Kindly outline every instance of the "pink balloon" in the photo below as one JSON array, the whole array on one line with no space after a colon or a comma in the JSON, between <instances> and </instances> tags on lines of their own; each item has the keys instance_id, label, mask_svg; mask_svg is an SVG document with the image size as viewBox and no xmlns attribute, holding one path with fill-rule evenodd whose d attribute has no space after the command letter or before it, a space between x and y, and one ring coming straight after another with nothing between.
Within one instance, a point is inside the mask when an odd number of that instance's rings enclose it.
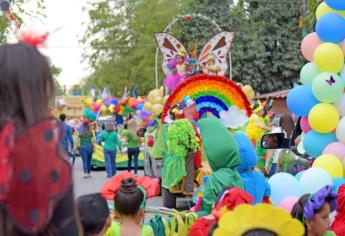
<instances>
[{"instance_id":1,"label":"pink balloon","mask_svg":"<svg viewBox=\"0 0 345 236\"><path fill-rule=\"evenodd\" d=\"M312 129L309 124L308 117L306 116L304 117L302 117L300 122L300 126L303 132L306 133L307 133Z\"/></svg>"},{"instance_id":2,"label":"pink balloon","mask_svg":"<svg viewBox=\"0 0 345 236\"><path fill-rule=\"evenodd\" d=\"M323 149L323 154L329 154L333 155L337 157L341 160L345 159L345 144L344 144L340 142L333 142L326 146L324 150Z\"/></svg>"},{"instance_id":3,"label":"pink balloon","mask_svg":"<svg viewBox=\"0 0 345 236\"><path fill-rule=\"evenodd\" d=\"M280 204L279 207L285 210L289 213L291 213L292 210L294 205L298 202L299 198L300 197L287 197L283 199Z\"/></svg>"},{"instance_id":4,"label":"pink balloon","mask_svg":"<svg viewBox=\"0 0 345 236\"><path fill-rule=\"evenodd\" d=\"M304 38L301 43L301 51L303 55L308 61L312 61L313 59L313 55L315 50L322 42L317 35L316 32L313 32L304 37Z\"/></svg>"}]
</instances>

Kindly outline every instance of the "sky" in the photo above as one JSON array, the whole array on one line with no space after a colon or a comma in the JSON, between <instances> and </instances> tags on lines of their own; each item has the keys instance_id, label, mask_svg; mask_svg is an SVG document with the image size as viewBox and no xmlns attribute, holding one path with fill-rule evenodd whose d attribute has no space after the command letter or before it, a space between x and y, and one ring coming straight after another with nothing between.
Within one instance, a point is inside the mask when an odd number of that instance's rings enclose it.
<instances>
[{"instance_id":1,"label":"sky","mask_svg":"<svg viewBox=\"0 0 345 236\"><path fill-rule=\"evenodd\" d=\"M65 85L68 87L79 83L82 78L84 78L91 73L87 63L81 63L82 59L82 54L85 49L85 46L79 42L85 32L87 23L89 22L89 18L87 12L83 11L83 7L87 7L90 0L45 0L46 8L46 17L40 19L29 17L30 16L24 17L25 24L23 28L28 28L40 32L50 32L55 31L49 37L46 43L47 48L41 49L42 53L49 57L53 65L60 67L63 70L57 79L61 85ZM34 4L29 3L27 7L31 8L35 7ZM55 30L59 28L56 32Z\"/></svg>"}]
</instances>

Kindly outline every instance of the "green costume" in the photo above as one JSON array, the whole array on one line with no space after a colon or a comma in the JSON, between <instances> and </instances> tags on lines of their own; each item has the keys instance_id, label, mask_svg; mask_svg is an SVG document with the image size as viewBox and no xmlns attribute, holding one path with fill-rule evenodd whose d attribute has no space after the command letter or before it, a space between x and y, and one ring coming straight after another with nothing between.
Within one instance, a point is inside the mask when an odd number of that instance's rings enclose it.
<instances>
[{"instance_id":1,"label":"green costume","mask_svg":"<svg viewBox=\"0 0 345 236\"><path fill-rule=\"evenodd\" d=\"M121 227L120 223L113 221L110 228L107 231L105 235L106 236L121 236L120 232L121 228ZM154 236L154 233L152 227L148 225L142 225L142 227L141 236Z\"/></svg>"},{"instance_id":2,"label":"green costume","mask_svg":"<svg viewBox=\"0 0 345 236\"><path fill-rule=\"evenodd\" d=\"M150 149L149 153L151 157L158 158L163 158L165 155L167 148L167 146L165 141L167 138L168 125L163 125L160 120L157 128L154 134L154 144L152 148Z\"/></svg>"},{"instance_id":3,"label":"green costume","mask_svg":"<svg viewBox=\"0 0 345 236\"><path fill-rule=\"evenodd\" d=\"M243 183L241 177L235 168L241 164L239 149L236 141L221 122L215 118L205 118L198 121L198 125L201 133L202 140L209 164L213 172L208 179L203 196L202 212L211 212L212 205L216 199L217 195L226 187L235 187L243 189Z\"/></svg>"}]
</instances>

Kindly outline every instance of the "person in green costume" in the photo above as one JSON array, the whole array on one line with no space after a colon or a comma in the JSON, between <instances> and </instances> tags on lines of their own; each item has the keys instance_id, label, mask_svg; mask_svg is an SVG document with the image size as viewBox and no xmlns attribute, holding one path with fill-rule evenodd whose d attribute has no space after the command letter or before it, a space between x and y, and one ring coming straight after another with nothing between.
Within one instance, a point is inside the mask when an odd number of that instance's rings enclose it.
<instances>
[{"instance_id":1,"label":"person in green costume","mask_svg":"<svg viewBox=\"0 0 345 236\"><path fill-rule=\"evenodd\" d=\"M235 187L243 189L243 180L235 168L241 164L239 149L236 141L219 119L212 117L210 118L204 118L198 121L198 125L200 130L202 140L209 164L213 172L209 177L205 187L205 190L203 194L203 201L200 214L210 214L212 206L218 194L222 191L224 187Z\"/></svg>"}]
</instances>

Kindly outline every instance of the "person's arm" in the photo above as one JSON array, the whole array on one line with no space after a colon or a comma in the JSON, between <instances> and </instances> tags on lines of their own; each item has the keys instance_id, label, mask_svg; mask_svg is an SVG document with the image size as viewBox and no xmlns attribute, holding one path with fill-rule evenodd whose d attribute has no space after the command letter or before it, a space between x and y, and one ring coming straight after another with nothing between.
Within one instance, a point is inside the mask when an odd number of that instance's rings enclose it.
<instances>
[{"instance_id":1,"label":"person's arm","mask_svg":"<svg viewBox=\"0 0 345 236\"><path fill-rule=\"evenodd\" d=\"M267 152L265 163L265 170L267 173L268 174L270 170L270 162L274 154L275 150L271 149L268 149Z\"/></svg>"}]
</instances>

